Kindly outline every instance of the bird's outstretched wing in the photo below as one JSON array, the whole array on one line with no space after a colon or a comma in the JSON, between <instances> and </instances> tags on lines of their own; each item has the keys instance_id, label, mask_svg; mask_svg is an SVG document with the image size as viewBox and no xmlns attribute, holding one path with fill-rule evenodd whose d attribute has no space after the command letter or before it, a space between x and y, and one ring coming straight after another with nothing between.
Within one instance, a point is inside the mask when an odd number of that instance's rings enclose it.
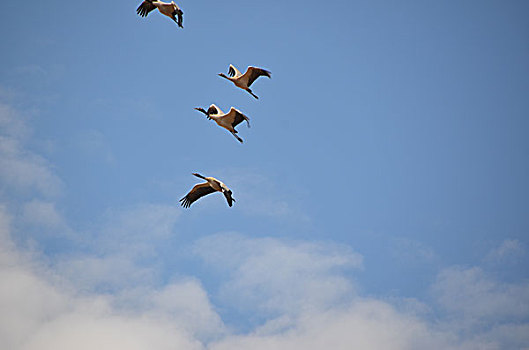
<instances>
[{"instance_id":1,"label":"bird's outstretched wing","mask_svg":"<svg viewBox=\"0 0 529 350\"><path fill-rule=\"evenodd\" d=\"M194 202L200 198L207 195L212 193L216 191L206 182L207 183L203 183L195 185L189 193L184 197L180 200L181 204L184 208L189 208L193 202Z\"/></svg>"},{"instance_id":2,"label":"bird's outstretched wing","mask_svg":"<svg viewBox=\"0 0 529 350\"><path fill-rule=\"evenodd\" d=\"M241 123L241 122L245 121L247 122L247 126L250 127L249 118L241 112L233 107L232 107L228 113L222 117L220 118L225 120L229 123L234 127Z\"/></svg>"},{"instance_id":3,"label":"bird's outstretched wing","mask_svg":"<svg viewBox=\"0 0 529 350\"><path fill-rule=\"evenodd\" d=\"M238 71L236 67L231 64L230 64L228 72L228 75L232 77L238 77L242 75L240 71Z\"/></svg>"},{"instance_id":4,"label":"bird's outstretched wing","mask_svg":"<svg viewBox=\"0 0 529 350\"><path fill-rule=\"evenodd\" d=\"M271 79L271 72L261 68L253 67L250 66L245 73L244 76L247 80L248 81L247 86L249 87L258 77L262 76L266 76Z\"/></svg>"},{"instance_id":5,"label":"bird's outstretched wing","mask_svg":"<svg viewBox=\"0 0 529 350\"><path fill-rule=\"evenodd\" d=\"M232 207L232 205L235 200L235 199L232 198L232 194L231 190L228 190L223 192L224 196L225 196L229 206Z\"/></svg>"},{"instance_id":6,"label":"bird's outstretched wing","mask_svg":"<svg viewBox=\"0 0 529 350\"><path fill-rule=\"evenodd\" d=\"M148 14L149 13L155 9L157 7L153 4L153 0L144 0L137 9L137 14L141 16L142 17L146 17Z\"/></svg>"}]
</instances>

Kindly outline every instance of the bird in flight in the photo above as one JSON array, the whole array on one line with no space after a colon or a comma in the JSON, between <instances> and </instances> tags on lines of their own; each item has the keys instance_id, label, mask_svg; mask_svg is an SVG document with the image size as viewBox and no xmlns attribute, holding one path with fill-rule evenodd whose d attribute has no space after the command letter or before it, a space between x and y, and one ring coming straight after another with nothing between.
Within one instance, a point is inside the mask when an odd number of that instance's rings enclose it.
<instances>
[{"instance_id":1,"label":"bird in flight","mask_svg":"<svg viewBox=\"0 0 529 350\"><path fill-rule=\"evenodd\" d=\"M247 68L246 72L243 74L234 66L230 64L227 77L224 73L219 73L218 75L231 81L238 87L245 90L249 93L255 98L258 99L258 96L254 95L250 87L255 80L261 76L266 76L271 79L271 72L264 69L251 66Z\"/></svg>"},{"instance_id":2,"label":"bird in flight","mask_svg":"<svg viewBox=\"0 0 529 350\"><path fill-rule=\"evenodd\" d=\"M172 1L171 3L166 3L161 1L151 0L144 0L137 9L137 14L141 16L141 17L145 17L152 11L156 8L158 9L160 13L169 17L180 27L183 28L183 13L181 9Z\"/></svg>"},{"instance_id":3,"label":"bird in flight","mask_svg":"<svg viewBox=\"0 0 529 350\"><path fill-rule=\"evenodd\" d=\"M241 112L233 107L232 106L228 113L223 113L221 109L214 104L212 104L207 111L200 107L194 108L197 110L205 114L207 118L216 122L219 126L224 128L232 133L232 134L239 142L243 143L243 139L240 138L237 134L238 132L235 128L237 125L246 120L248 128L250 127L249 118Z\"/></svg>"},{"instance_id":4,"label":"bird in flight","mask_svg":"<svg viewBox=\"0 0 529 350\"><path fill-rule=\"evenodd\" d=\"M232 191L222 182L213 177L205 177L197 173L193 173L193 175L202 179L206 180L206 182L195 185L187 195L180 200L181 204L184 208L189 208L191 204L200 198L209 194L216 192L222 192L226 198L227 202L230 207L235 200L232 196Z\"/></svg>"}]
</instances>

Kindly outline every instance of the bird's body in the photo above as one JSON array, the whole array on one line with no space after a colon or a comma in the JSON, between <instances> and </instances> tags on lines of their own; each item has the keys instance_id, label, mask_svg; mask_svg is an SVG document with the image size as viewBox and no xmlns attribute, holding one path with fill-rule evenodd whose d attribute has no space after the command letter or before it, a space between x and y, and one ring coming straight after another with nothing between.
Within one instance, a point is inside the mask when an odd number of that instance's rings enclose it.
<instances>
[{"instance_id":1,"label":"bird's body","mask_svg":"<svg viewBox=\"0 0 529 350\"><path fill-rule=\"evenodd\" d=\"M160 13L169 17L178 24L179 27L183 28L183 13L181 9L172 1L171 3L166 3L161 1L151 0L144 0L137 9L138 15L145 17L152 11L157 8Z\"/></svg>"},{"instance_id":2,"label":"bird's body","mask_svg":"<svg viewBox=\"0 0 529 350\"><path fill-rule=\"evenodd\" d=\"M249 118L241 112L233 107L232 106L228 113L223 113L221 109L212 103L206 112L203 108L194 108L197 110L205 114L207 118L212 120L216 122L219 126L224 128L232 133L232 134L239 142L243 143L243 140L237 135L238 131L234 128L243 121L247 122L248 127L250 127Z\"/></svg>"},{"instance_id":3,"label":"bird's body","mask_svg":"<svg viewBox=\"0 0 529 350\"><path fill-rule=\"evenodd\" d=\"M258 77L262 76L266 76L271 79L271 72L264 69L251 66L247 68L246 72L243 74L234 66L230 64L227 77L224 73L219 73L218 75L229 80L234 83L234 85L246 91L251 94L254 98L258 99L258 96L254 95L250 87L252 84Z\"/></svg>"},{"instance_id":4,"label":"bird's body","mask_svg":"<svg viewBox=\"0 0 529 350\"><path fill-rule=\"evenodd\" d=\"M197 173L192 174L207 181L207 182L195 185L189 193L184 197L180 200L181 204L184 208L189 208L191 204L200 198L207 195L215 192L219 192L223 193L227 201L230 208L235 200L232 196L232 192L224 183L217 179L213 177L205 177Z\"/></svg>"}]
</instances>

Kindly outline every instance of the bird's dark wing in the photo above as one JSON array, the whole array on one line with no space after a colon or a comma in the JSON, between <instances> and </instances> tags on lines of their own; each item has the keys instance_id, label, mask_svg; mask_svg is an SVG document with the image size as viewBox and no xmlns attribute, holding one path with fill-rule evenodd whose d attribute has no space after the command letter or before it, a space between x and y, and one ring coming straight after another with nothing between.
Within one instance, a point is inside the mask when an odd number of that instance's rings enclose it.
<instances>
[{"instance_id":1,"label":"bird's dark wing","mask_svg":"<svg viewBox=\"0 0 529 350\"><path fill-rule=\"evenodd\" d=\"M148 14L149 13L157 7L153 4L153 0L144 0L137 9L137 14L141 16L142 17L146 17Z\"/></svg>"},{"instance_id":2,"label":"bird's dark wing","mask_svg":"<svg viewBox=\"0 0 529 350\"><path fill-rule=\"evenodd\" d=\"M219 112L216 107L212 105L208 109L207 114L214 115L218 114Z\"/></svg>"},{"instance_id":3,"label":"bird's dark wing","mask_svg":"<svg viewBox=\"0 0 529 350\"><path fill-rule=\"evenodd\" d=\"M245 115L239 111L237 110L236 109L236 114L235 119L233 125L234 126L238 125L239 124L244 121L248 122L247 123L247 126L250 127L250 125L249 118Z\"/></svg>"},{"instance_id":4,"label":"bird's dark wing","mask_svg":"<svg viewBox=\"0 0 529 350\"><path fill-rule=\"evenodd\" d=\"M189 208L191 204L200 198L207 195L212 193L216 191L206 182L207 183L203 183L195 185L189 193L184 197L180 200L181 204L184 208Z\"/></svg>"},{"instance_id":5,"label":"bird's dark wing","mask_svg":"<svg viewBox=\"0 0 529 350\"><path fill-rule=\"evenodd\" d=\"M229 191L224 191L223 193L227 200L229 206L232 207L233 202L236 201L232 198L232 194L231 190L227 190Z\"/></svg>"},{"instance_id":6,"label":"bird's dark wing","mask_svg":"<svg viewBox=\"0 0 529 350\"><path fill-rule=\"evenodd\" d=\"M241 112L238 110L232 107L229 112L228 114L221 118L226 118L230 124L234 127L241 123L241 122L246 121L248 126L249 127L250 127L249 118Z\"/></svg>"},{"instance_id":7,"label":"bird's dark wing","mask_svg":"<svg viewBox=\"0 0 529 350\"><path fill-rule=\"evenodd\" d=\"M177 5L176 8L174 12L173 11L173 16L177 16L178 18L177 23L179 27L183 28L183 12Z\"/></svg>"},{"instance_id":8,"label":"bird's dark wing","mask_svg":"<svg viewBox=\"0 0 529 350\"><path fill-rule=\"evenodd\" d=\"M248 68L244 75L246 76L247 74L248 78L248 88L258 77L262 76L266 76L270 78L271 78L271 72L261 68L253 67L248 67Z\"/></svg>"}]
</instances>

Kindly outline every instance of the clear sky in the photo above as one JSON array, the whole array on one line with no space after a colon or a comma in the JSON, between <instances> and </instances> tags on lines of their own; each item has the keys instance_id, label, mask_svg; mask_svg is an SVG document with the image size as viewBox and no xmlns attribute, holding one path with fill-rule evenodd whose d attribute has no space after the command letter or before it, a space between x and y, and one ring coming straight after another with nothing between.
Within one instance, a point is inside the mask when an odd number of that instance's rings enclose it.
<instances>
[{"instance_id":1,"label":"clear sky","mask_svg":"<svg viewBox=\"0 0 529 350\"><path fill-rule=\"evenodd\" d=\"M109 349L527 349L529 345L529 5L527 1L243 1L178 1L184 13L184 30L156 11L141 19L135 12L139 1L5 2L0 17L0 302L0 349ZM238 126L244 145L192 108L207 107L213 102L226 111L233 105L251 118L251 127ZM237 202L230 209L221 194L211 194L184 210L177 203L198 181L193 172L218 178L231 188ZM216 74L227 71L230 63L244 71L249 64L271 70L272 79L260 78L251 86L259 101Z\"/></svg>"}]
</instances>

